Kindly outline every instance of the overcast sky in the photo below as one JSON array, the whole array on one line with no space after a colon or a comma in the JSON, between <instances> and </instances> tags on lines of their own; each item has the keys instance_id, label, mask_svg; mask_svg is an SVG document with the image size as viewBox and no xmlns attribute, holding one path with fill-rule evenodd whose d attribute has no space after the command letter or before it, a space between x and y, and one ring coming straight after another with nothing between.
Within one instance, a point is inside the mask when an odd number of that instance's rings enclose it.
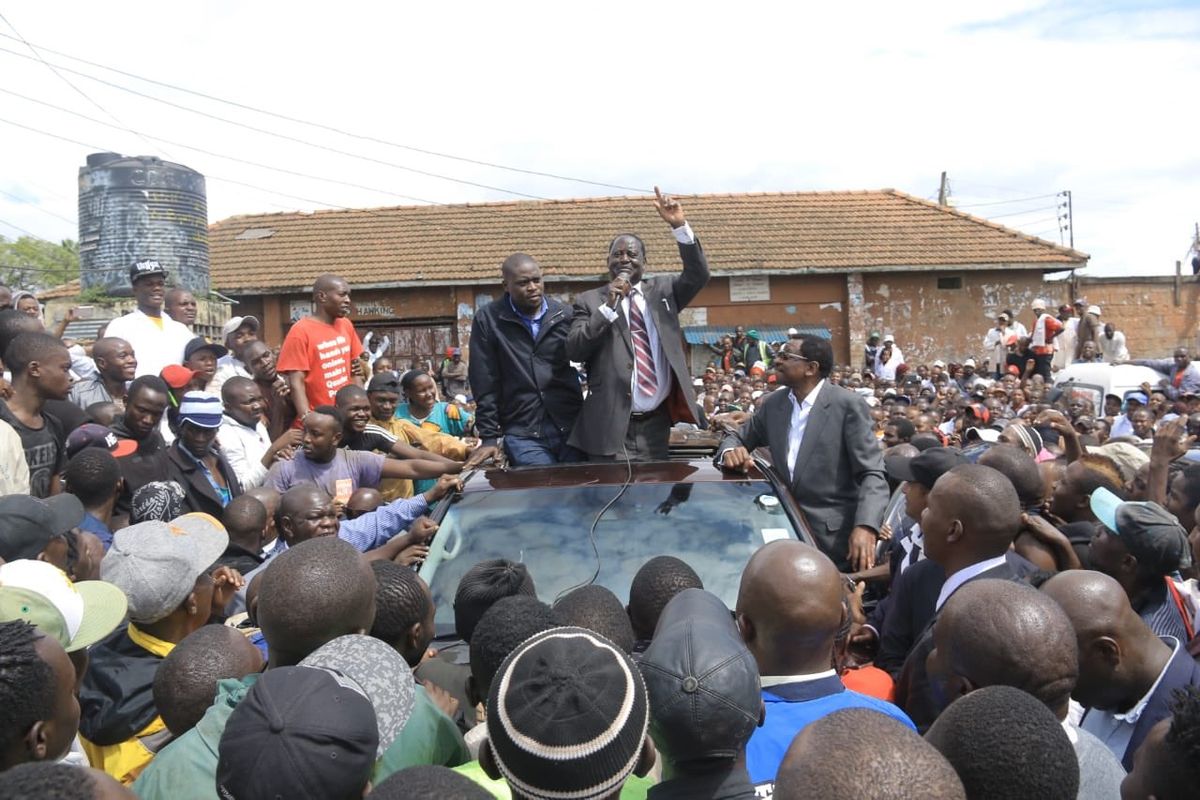
<instances>
[{"instance_id":1,"label":"overcast sky","mask_svg":"<svg viewBox=\"0 0 1200 800\"><path fill-rule=\"evenodd\" d=\"M162 156L208 175L209 221L234 215L305 209L630 194L657 184L675 193L895 189L933 199L941 170L949 172L952 204L1023 231L1060 241L1056 192L1073 191L1076 247L1091 254L1090 274L1168 274L1187 253L1200 209L1200 102L1200 3L1147 0L1051 2L664 3L634 2L572 3L12 2L0 2L0 35L23 35L60 74L36 60L21 41L0 37L0 234L15 239L24 230L52 240L76 236L76 175L92 149ZM396 145L622 187L548 178L425 154ZM301 140L297 143L206 117L93 80L86 75L195 110ZM109 67L250 107L240 108L102 69ZM372 142L248 110L265 110L391 143ZM92 121L18 97L14 93L91 117ZM268 168L308 173L305 179Z\"/></svg>"}]
</instances>

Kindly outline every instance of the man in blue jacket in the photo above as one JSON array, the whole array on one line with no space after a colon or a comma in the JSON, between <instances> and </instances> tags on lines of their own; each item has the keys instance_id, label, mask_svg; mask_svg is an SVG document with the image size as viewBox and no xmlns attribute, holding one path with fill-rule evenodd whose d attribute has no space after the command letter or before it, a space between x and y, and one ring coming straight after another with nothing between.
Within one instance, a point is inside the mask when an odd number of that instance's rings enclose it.
<instances>
[{"instance_id":1,"label":"man in blue jacket","mask_svg":"<svg viewBox=\"0 0 1200 800\"><path fill-rule=\"evenodd\" d=\"M583 401L578 375L567 358L566 347L572 319L572 308L544 294L541 268L533 257L517 252L504 261L501 274L506 294L478 311L473 321L470 344L469 382L477 405L476 428L488 456L495 454L497 441L502 435L508 460L513 466L542 465L583 460L582 452L566 444Z\"/></svg>"}]
</instances>

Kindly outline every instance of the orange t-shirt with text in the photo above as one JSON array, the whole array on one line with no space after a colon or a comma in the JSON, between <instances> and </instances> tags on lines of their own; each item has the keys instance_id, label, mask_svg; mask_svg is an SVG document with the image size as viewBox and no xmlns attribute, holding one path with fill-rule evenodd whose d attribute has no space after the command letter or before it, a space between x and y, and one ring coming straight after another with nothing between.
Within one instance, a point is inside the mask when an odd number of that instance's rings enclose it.
<instances>
[{"instance_id":1,"label":"orange t-shirt with text","mask_svg":"<svg viewBox=\"0 0 1200 800\"><path fill-rule=\"evenodd\" d=\"M286 336L277 361L277 372L301 371L306 373L305 382L306 397L310 408L333 403L333 395L352 380L351 364L364 350L350 320L343 318L336 319L330 326L313 317L306 317L296 322Z\"/></svg>"}]
</instances>

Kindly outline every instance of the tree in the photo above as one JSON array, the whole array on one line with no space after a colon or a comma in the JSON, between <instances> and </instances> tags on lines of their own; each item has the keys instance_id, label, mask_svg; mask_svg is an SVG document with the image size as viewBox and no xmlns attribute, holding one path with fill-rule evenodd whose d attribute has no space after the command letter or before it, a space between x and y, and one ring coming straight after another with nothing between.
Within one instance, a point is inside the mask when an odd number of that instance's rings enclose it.
<instances>
[{"instance_id":1,"label":"tree","mask_svg":"<svg viewBox=\"0 0 1200 800\"><path fill-rule=\"evenodd\" d=\"M23 236L13 241L0 235L0 282L13 288L37 291L62 284L80 277L78 246L74 240L66 239L58 244L34 237Z\"/></svg>"}]
</instances>

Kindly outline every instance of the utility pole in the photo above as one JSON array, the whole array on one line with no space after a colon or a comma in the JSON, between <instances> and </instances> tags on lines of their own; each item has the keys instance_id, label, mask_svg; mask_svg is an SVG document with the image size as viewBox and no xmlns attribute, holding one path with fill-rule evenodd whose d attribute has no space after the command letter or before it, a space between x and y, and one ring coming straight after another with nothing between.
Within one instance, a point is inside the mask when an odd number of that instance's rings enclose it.
<instances>
[{"instance_id":1,"label":"utility pole","mask_svg":"<svg viewBox=\"0 0 1200 800\"><path fill-rule=\"evenodd\" d=\"M938 198L938 204L942 206L946 206L948 201L949 189L948 180L946 171L942 171L941 174Z\"/></svg>"},{"instance_id":2,"label":"utility pole","mask_svg":"<svg viewBox=\"0 0 1200 800\"><path fill-rule=\"evenodd\" d=\"M1065 190L1059 193L1059 196L1065 198L1064 202L1059 203L1059 213L1060 235L1065 229L1069 236L1069 247L1074 250L1074 245L1073 234L1074 230L1073 221L1072 192L1069 190Z\"/></svg>"}]
</instances>

